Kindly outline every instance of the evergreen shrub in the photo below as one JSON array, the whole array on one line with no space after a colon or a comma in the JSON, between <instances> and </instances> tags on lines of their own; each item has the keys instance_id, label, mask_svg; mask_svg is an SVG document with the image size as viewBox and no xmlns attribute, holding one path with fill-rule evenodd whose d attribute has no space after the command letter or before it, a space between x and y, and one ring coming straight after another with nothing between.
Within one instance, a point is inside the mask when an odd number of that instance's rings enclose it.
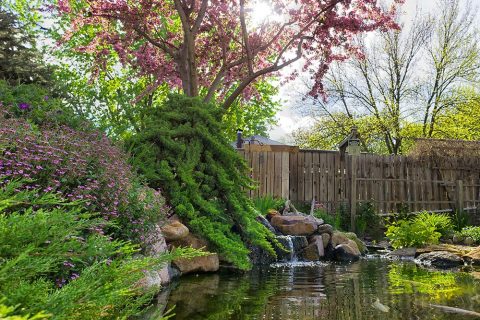
<instances>
[{"instance_id":1,"label":"evergreen shrub","mask_svg":"<svg viewBox=\"0 0 480 320\"><path fill-rule=\"evenodd\" d=\"M218 251L222 256L241 269L251 268L248 245L257 245L264 248L273 255L275 254L271 243L275 241L274 236L256 219L258 215L246 193L246 189L252 188L252 181L248 176L249 171L247 166L223 135L223 128L220 122L222 110L214 105L204 103L198 98L192 98L171 94L164 104L155 108L146 120L146 130L133 136L127 143L128 148L132 155L133 163L142 175L146 177L150 187L162 189L174 211L185 221L192 230L204 236Z\"/></svg>"},{"instance_id":2,"label":"evergreen shrub","mask_svg":"<svg viewBox=\"0 0 480 320\"><path fill-rule=\"evenodd\" d=\"M0 318L13 319L44 319L48 318L60 319L125 319L140 313L151 300L159 288L146 288L140 285L145 270L157 268L176 257L190 257L200 254L192 249L182 249L153 258L143 258L137 255L138 247L126 241L114 240L98 231L105 223L104 219L97 217L85 210L81 203L63 200L51 193L39 194L37 190L22 189L19 182L11 182L0 187Z\"/></svg>"}]
</instances>

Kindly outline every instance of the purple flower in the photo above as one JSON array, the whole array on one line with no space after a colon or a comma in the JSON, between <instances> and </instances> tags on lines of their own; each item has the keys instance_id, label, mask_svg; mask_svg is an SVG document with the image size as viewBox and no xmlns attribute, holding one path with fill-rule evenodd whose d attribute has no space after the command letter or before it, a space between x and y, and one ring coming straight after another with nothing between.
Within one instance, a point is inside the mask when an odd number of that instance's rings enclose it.
<instances>
[{"instance_id":1,"label":"purple flower","mask_svg":"<svg viewBox=\"0 0 480 320\"><path fill-rule=\"evenodd\" d=\"M30 109L30 105L27 103L21 102L23 103L19 103L18 106L20 110L28 110Z\"/></svg>"},{"instance_id":2,"label":"purple flower","mask_svg":"<svg viewBox=\"0 0 480 320\"><path fill-rule=\"evenodd\" d=\"M44 96L44 100L46 101L50 98L48 96Z\"/></svg>"}]
</instances>

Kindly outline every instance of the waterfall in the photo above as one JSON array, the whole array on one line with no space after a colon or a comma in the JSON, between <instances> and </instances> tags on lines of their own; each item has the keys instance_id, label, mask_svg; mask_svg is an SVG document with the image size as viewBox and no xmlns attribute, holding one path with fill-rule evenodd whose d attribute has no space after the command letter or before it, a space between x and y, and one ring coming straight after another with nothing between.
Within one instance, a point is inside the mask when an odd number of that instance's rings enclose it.
<instances>
[{"instance_id":1,"label":"waterfall","mask_svg":"<svg viewBox=\"0 0 480 320\"><path fill-rule=\"evenodd\" d=\"M290 262L297 262L298 260L297 254L295 248L293 240L294 236L287 235L285 236L277 236L277 240L290 252L278 251L277 252L277 256L278 254L279 261Z\"/></svg>"},{"instance_id":2,"label":"waterfall","mask_svg":"<svg viewBox=\"0 0 480 320\"><path fill-rule=\"evenodd\" d=\"M293 242L292 236L288 235L286 236L288 245L288 250L290 250L290 257L289 261L292 262L297 262L298 260L297 256Z\"/></svg>"}]
</instances>

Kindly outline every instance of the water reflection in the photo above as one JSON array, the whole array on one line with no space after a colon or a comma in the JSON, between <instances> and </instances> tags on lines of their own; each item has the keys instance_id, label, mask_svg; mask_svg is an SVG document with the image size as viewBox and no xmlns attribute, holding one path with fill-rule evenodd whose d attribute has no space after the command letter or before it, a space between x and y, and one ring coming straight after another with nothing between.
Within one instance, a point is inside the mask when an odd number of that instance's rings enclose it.
<instances>
[{"instance_id":1,"label":"water reflection","mask_svg":"<svg viewBox=\"0 0 480 320\"><path fill-rule=\"evenodd\" d=\"M383 319L476 319L462 314L449 313L432 307L428 303L451 306L464 309L480 311L480 292L479 281L464 273L434 272L422 269L411 263L400 263L377 259L364 260L348 265L339 265L335 264L295 267L280 267L254 271L247 274L239 275L214 274L184 277L174 285L168 297L168 308L175 305L176 316L172 319L290 319L337 319L348 320ZM381 303L389 308L388 312L372 306L378 297Z\"/></svg>"}]
</instances>

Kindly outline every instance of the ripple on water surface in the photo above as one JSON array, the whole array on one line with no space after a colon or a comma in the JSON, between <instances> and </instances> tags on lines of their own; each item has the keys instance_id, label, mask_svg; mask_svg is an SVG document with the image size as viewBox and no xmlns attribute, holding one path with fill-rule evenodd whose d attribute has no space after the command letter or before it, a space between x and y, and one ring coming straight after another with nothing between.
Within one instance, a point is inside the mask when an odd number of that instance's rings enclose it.
<instances>
[{"instance_id":1,"label":"ripple on water surface","mask_svg":"<svg viewBox=\"0 0 480 320\"><path fill-rule=\"evenodd\" d=\"M443 319L447 320L479 319L473 314L462 313L462 310L480 311L480 283L469 274L458 272L427 271L410 262L392 262L381 259L370 259L347 265L316 263L277 264L270 267L240 275L214 274L183 277L171 289L159 297L159 305L167 303L167 308L174 306L176 315L173 319L265 319L286 320L329 319L356 320L379 319ZM457 309L442 308L441 306L449 306Z\"/></svg>"}]
</instances>

